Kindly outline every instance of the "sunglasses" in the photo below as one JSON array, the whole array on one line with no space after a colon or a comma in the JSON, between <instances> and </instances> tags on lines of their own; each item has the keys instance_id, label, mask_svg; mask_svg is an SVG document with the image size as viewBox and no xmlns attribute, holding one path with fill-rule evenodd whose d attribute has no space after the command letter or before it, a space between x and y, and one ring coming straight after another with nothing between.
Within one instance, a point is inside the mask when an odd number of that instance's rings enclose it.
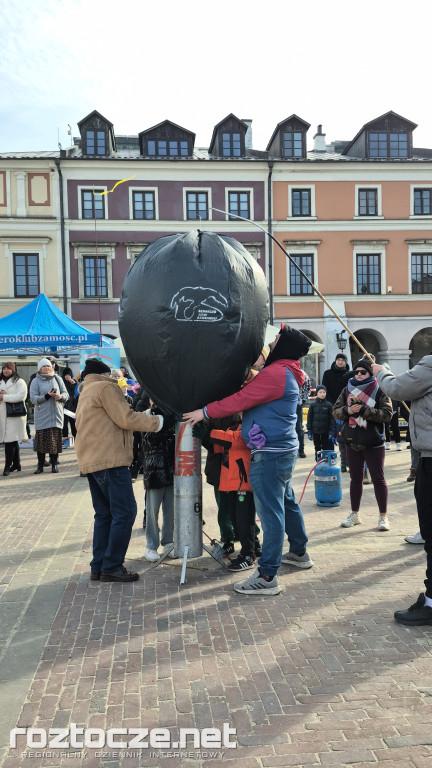
<instances>
[{"instance_id":1,"label":"sunglasses","mask_svg":"<svg viewBox=\"0 0 432 768\"><path fill-rule=\"evenodd\" d=\"M356 375L360 374L363 375L369 375L369 372L363 369L356 369L355 374Z\"/></svg>"}]
</instances>

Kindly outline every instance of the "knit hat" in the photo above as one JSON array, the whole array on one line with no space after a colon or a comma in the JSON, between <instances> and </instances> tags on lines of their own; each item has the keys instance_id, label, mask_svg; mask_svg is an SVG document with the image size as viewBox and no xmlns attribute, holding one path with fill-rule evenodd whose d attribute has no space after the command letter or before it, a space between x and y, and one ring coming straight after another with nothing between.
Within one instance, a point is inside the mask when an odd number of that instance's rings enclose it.
<instances>
[{"instance_id":1,"label":"knit hat","mask_svg":"<svg viewBox=\"0 0 432 768\"><path fill-rule=\"evenodd\" d=\"M52 362L47 358L43 358L39 361L38 365L38 369L39 371L42 367L47 366L52 367Z\"/></svg>"},{"instance_id":2,"label":"knit hat","mask_svg":"<svg viewBox=\"0 0 432 768\"><path fill-rule=\"evenodd\" d=\"M16 372L16 368L15 363L7 361L2 364L2 370L6 368L7 368L13 371L14 372Z\"/></svg>"},{"instance_id":3,"label":"knit hat","mask_svg":"<svg viewBox=\"0 0 432 768\"><path fill-rule=\"evenodd\" d=\"M85 367L81 375L81 381L89 374L96 374L111 373L109 366L104 363L96 358L88 358L85 363Z\"/></svg>"},{"instance_id":4,"label":"knit hat","mask_svg":"<svg viewBox=\"0 0 432 768\"><path fill-rule=\"evenodd\" d=\"M359 368L362 368L368 371L369 375L372 376L373 374L372 365L368 358L363 358L360 360L355 364L353 369L354 371Z\"/></svg>"},{"instance_id":5,"label":"knit hat","mask_svg":"<svg viewBox=\"0 0 432 768\"><path fill-rule=\"evenodd\" d=\"M123 378L119 378L117 381L119 387L122 388L128 385L126 379Z\"/></svg>"},{"instance_id":6,"label":"knit hat","mask_svg":"<svg viewBox=\"0 0 432 768\"><path fill-rule=\"evenodd\" d=\"M336 355L335 360L339 359L343 359L347 364L348 360L347 356L343 353L339 353L337 354Z\"/></svg>"},{"instance_id":7,"label":"knit hat","mask_svg":"<svg viewBox=\"0 0 432 768\"><path fill-rule=\"evenodd\" d=\"M287 359L290 360L297 360L306 355L312 343L311 339L301 332L282 323L280 331L280 336L275 346L269 355L266 361L266 367L277 360Z\"/></svg>"},{"instance_id":8,"label":"knit hat","mask_svg":"<svg viewBox=\"0 0 432 768\"><path fill-rule=\"evenodd\" d=\"M316 392L317 394L319 390L324 390L327 394L327 389L325 385L321 384L320 384L316 386Z\"/></svg>"}]
</instances>

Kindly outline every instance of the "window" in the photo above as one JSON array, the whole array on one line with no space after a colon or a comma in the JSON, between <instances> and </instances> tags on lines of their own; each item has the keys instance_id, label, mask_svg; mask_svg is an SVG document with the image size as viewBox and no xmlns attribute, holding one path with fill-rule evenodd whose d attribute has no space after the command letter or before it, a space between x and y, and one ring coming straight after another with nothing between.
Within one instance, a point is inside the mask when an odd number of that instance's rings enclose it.
<instances>
[{"instance_id":1,"label":"window","mask_svg":"<svg viewBox=\"0 0 432 768\"><path fill-rule=\"evenodd\" d=\"M290 260L290 295L311 295L313 292L312 288ZM295 255L292 257L295 262L313 283L314 281L313 258L313 254L304 254L300 255Z\"/></svg>"},{"instance_id":2,"label":"window","mask_svg":"<svg viewBox=\"0 0 432 768\"><path fill-rule=\"evenodd\" d=\"M357 262L356 266L357 280L357 294L381 294L381 281L380 254L365 254L357 254Z\"/></svg>"},{"instance_id":3,"label":"window","mask_svg":"<svg viewBox=\"0 0 432 768\"><path fill-rule=\"evenodd\" d=\"M14 270L14 293L15 297L35 297L40 293L39 286L39 258L38 254L19 254L15 253L13 256Z\"/></svg>"},{"instance_id":4,"label":"window","mask_svg":"<svg viewBox=\"0 0 432 768\"><path fill-rule=\"evenodd\" d=\"M201 220L209 218L208 205L208 196L207 192L186 192L187 218L189 220Z\"/></svg>"},{"instance_id":5,"label":"window","mask_svg":"<svg viewBox=\"0 0 432 768\"><path fill-rule=\"evenodd\" d=\"M377 189L359 189L358 194L358 216L374 216L378 214L378 204Z\"/></svg>"},{"instance_id":6,"label":"window","mask_svg":"<svg viewBox=\"0 0 432 768\"><path fill-rule=\"evenodd\" d=\"M240 133L230 133L222 132L222 157L241 157L241 137Z\"/></svg>"},{"instance_id":7,"label":"window","mask_svg":"<svg viewBox=\"0 0 432 768\"><path fill-rule=\"evenodd\" d=\"M283 157L290 158L299 158L303 157L303 134L300 132L283 132Z\"/></svg>"},{"instance_id":8,"label":"window","mask_svg":"<svg viewBox=\"0 0 432 768\"><path fill-rule=\"evenodd\" d=\"M95 297L100 297L105 298L108 296L107 289L107 262L106 257L85 256L83 261L84 271L84 295L86 298Z\"/></svg>"},{"instance_id":9,"label":"window","mask_svg":"<svg viewBox=\"0 0 432 768\"><path fill-rule=\"evenodd\" d=\"M82 218L87 219L100 219L105 218L104 196L100 194L103 190L81 190L82 214Z\"/></svg>"},{"instance_id":10,"label":"window","mask_svg":"<svg viewBox=\"0 0 432 768\"><path fill-rule=\"evenodd\" d=\"M229 213L231 214L230 219L235 221L234 216L241 216L250 219L250 192L229 192L228 194L228 205Z\"/></svg>"},{"instance_id":11,"label":"window","mask_svg":"<svg viewBox=\"0 0 432 768\"><path fill-rule=\"evenodd\" d=\"M106 155L106 149L105 132L101 131L87 130L86 135L86 154L93 155Z\"/></svg>"},{"instance_id":12,"label":"window","mask_svg":"<svg viewBox=\"0 0 432 768\"><path fill-rule=\"evenodd\" d=\"M311 189L292 189L292 216L311 216Z\"/></svg>"},{"instance_id":13,"label":"window","mask_svg":"<svg viewBox=\"0 0 432 768\"><path fill-rule=\"evenodd\" d=\"M411 276L412 294L427 294L432 293L432 253L411 253Z\"/></svg>"},{"instance_id":14,"label":"window","mask_svg":"<svg viewBox=\"0 0 432 768\"><path fill-rule=\"evenodd\" d=\"M189 154L188 142L183 140L160 140L152 139L147 141L147 154L150 156L169 156L173 157L178 156L188 156Z\"/></svg>"},{"instance_id":15,"label":"window","mask_svg":"<svg viewBox=\"0 0 432 768\"><path fill-rule=\"evenodd\" d=\"M133 219L155 219L155 192L145 192L133 191Z\"/></svg>"},{"instance_id":16,"label":"window","mask_svg":"<svg viewBox=\"0 0 432 768\"><path fill-rule=\"evenodd\" d=\"M432 188L415 188L414 191L414 215L431 215L432 213L431 201L432 197Z\"/></svg>"},{"instance_id":17,"label":"window","mask_svg":"<svg viewBox=\"0 0 432 768\"><path fill-rule=\"evenodd\" d=\"M384 158L404 158L408 157L408 133L397 133L377 132L369 134L369 157Z\"/></svg>"}]
</instances>

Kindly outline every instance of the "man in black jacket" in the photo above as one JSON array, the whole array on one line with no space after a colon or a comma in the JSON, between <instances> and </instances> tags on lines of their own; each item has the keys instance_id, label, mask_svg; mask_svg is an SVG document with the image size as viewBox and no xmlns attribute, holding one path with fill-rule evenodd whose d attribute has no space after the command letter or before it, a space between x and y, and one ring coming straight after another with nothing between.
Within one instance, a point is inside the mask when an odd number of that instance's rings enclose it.
<instances>
[{"instance_id":1,"label":"man in black jacket","mask_svg":"<svg viewBox=\"0 0 432 768\"><path fill-rule=\"evenodd\" d=\"M330 368L325 371L323 375L322 382L327 391L326 399L334 405L342 390L346 384L346 374L350 370L347 357L344 353L339 352L336 357ZM341 465L341 471L346 472L347 468L345 447L343 443L339 441L339 445Z\"/></svg>"}]
</instances>

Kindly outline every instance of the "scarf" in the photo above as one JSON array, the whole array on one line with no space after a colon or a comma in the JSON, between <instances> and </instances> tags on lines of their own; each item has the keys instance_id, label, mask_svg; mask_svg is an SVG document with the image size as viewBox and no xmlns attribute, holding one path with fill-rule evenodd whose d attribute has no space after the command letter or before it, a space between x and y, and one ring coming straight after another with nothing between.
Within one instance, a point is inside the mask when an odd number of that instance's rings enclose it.
<instances>
[{"instance_id":1,"label":"scarf","mask_svg":"<svg viewBox=\"0 0 432 768\"><path fill-rule=\"evenodd\" d=\"M354 376L354 378L349 379L347 387L347 403L348 407L354 404L359 403L372 408L376 406L376 397L378 390L378 383L375 377L371 377L359 383ZM358 426L363 428L367 428L367 422L359 413L357 416L349 415L349 426L352 427Z\"/></svg>"},{"instance_id":2,"label":"scarf","mask_svg":"<svg viewBox=\"0 0 432 768\"><path fill-rule=\"evenodd\" d=\"M305 375L304 371L300 367L300 363L298 360L294 360L288 359L290 360L283 360L286 366L294 376L300 388L304 384L305 380Z\"/></svg>"}]
</instances>

